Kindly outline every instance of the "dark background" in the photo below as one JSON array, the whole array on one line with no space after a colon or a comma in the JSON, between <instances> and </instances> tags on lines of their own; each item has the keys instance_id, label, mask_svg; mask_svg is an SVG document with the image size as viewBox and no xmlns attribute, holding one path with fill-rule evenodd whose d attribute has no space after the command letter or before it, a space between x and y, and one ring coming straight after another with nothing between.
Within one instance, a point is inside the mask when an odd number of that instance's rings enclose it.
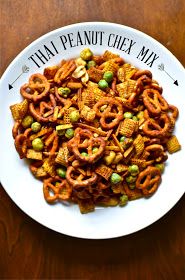
<instances>
[{"instance_id":1,"label":"dark background","mask_svg":"<svg viewBox=\"0 0 185 280\"><path fill-rule=\"evenodd\" d=\"M137 233L125 237L109 240L85 240L68 237L45 228L24 214L11 200L0 185L0 279L108 279L126 279L133 280L144 279L185 280L185 196L184 195L174 208L160 220L149 227ZM124 24L140 30L155 38L165 46L185 65L185 0L144 1L140 0L123 1L119 0L91 0L69 0L63 1L55 0L41 1L33 0L0 0L0 75L2 75L8 65L20 51L33 41L42 35L54 29L73 23L87 21L106 21Z\"/></svg>"}]
</instances>

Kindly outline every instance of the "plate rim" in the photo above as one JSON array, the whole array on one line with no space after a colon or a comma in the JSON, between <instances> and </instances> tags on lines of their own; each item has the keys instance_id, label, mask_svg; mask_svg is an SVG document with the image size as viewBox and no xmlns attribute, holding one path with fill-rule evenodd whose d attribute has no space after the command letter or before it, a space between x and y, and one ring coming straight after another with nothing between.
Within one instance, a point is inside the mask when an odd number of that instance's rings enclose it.
<instances>
[{"instance_id":1,"label":"plate rim","mask_svg":"<svg viewBox=\"0 0 185 280\"><path fill-rule=\"evenodd\" d=\"M184 68L180 61L176 58L174 54L165 46L154 38L140 30L134 28L129 26L117 23L110 22L104 21L106 22L100 21L86 21L88 22L83 22L75 23L63 26L56 29L54 29L42 35L34 40L17 54L10 63L5 70L2 75L0 79L0 83L4 78L4 77L8 71L12 66L27 50L28 49L33 46L39 41L46 38L52 34L56 33L62 29L63 30L73 27L87 25L85 26L92 25L103 25L110 26L112 25L117 26L121 28L125 28L140 34L141 35L151 40L156 44L157 44L164 49L163 50L167 51L170 56L173 57L182 69L183 71L184 69Z\"/></svg>"}]
</instances>

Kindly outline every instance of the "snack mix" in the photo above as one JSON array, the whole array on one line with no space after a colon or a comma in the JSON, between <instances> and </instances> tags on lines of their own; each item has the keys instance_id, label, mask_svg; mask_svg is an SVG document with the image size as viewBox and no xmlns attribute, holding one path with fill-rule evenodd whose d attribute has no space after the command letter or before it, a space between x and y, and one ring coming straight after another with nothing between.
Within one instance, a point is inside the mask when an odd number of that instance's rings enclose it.
<instances>
[{"instance_id":1,"label":"snack mix","mask_svg":"<svg viewBox=\"0 0 185 280\"><path fill-rule=\"evenodd\" d=\"M86 48L80 54L80 58L64 60L58 65L45 68L43 74L34 74L30 77L28 82L21 87L20 92L23 98L22 102L10 106L14 122L12 133L15 143L15 147L21 159L28 159L30 169L34 176L43 182L43 194L46 201L52 203L67 201L77 203L82 214L94 211L96 205L107 206L124 206L128 201L142 197L151 196L158 188L168 155L175 152L179 151L181 147L174 133L175 122L178 117L178 109L173 105L168 104L162 94L162 88L152 77L152 73L148 70L140 70L125 61L118 55L106 50L103 55L94 55L90 49Z\"/></svg>"}]
</instances>

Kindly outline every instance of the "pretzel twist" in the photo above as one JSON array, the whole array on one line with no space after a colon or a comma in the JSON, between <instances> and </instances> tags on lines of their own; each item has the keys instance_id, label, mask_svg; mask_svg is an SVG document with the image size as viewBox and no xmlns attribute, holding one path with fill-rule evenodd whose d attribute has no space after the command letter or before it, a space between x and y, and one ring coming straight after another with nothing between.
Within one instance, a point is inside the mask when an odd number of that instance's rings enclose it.
<instances>
[{"instance_id":1,"label":"pretzel twist","mask_svg":"<svg viewBox=\"0 0 185 280\"><path fill-rule=\"evenodd\" d=\"M169 107L167 102L166 101L158 91L153 89L145 89L142 95L143 95L143 101L145 105L149 112L153 115L158 115L162 112L160 111L164 111L168 110Z\"/></svg>"},{"instance_id":2,"label":"pretzel twist","mask_svg":"<svg viewBox=\"0 0 185 280\"><path fill-rule=\"evenodd\" d=\"M149 153L148 158L150 158L151 160L151 158L155 160L155 162L160 163L160 162L164 162L166 161L168 157L164 150L163 146L160 144L150 144L152 145L148 145L145 149L145 151ZM156 140L158 139L153 139Z\"/></svg>"},{"instance_id":3,"label":"pretzel twist","mask_svg":"<svg viewBox=\"0 0 185 280\"><path fill-rule=\"evenodd\" d=\"M105 140L101 137L93 137L93 136L92 132L86 129L82 130L83 129L77 129L74 137L68 143L68 147L74 154L76 158L80 161L88 163L93 163L97 161L101 156L103 153L105 149ZM80 153L80 149L86 149L88 156L84 156ZM98 151L97 152L93 154L93 147L98 147Z\"/></svg>"},{"instance_id":4,"label":"pretzel twist","mask_svg":"<svg viewBox=\"0 0 185 280\"><path fill-rule=\"evenodd\" d=\"M75 174L74 173L78 171L72 166L69 166L67 169L66 178L69 184L75 188L78 187L87 187L92 185L97 182L98 177L96 173L92 171L90 177L91 178L85 179L84 180L84 176L82 174L75 176Z\"/></svg>"},{"instance_id":5,"label":"pretzel twist","mask_svg":"<svg viewBox=\"0 0 185 280\"><path fill-rule=\"evenodd\" d=\"M34 74L29 78L29 82L23 85L20 90L21 95L25 98L29 100L31 100L35 102L39 101L49 94L50 84L45 77L41 74L37 73L38 74Z\"/></svg>"},{"instance_id":6,"label":"pretzel twist","mask_svg":"<svg viewBox=\"0 0 185 280\"><path fill-rule=\"evenodd\" d=\"M121 102L118 101L113 98L106 97L104 98L98 102L97 102L93 108L96 112L96 114L99 118L100 116L100 123L102 127L102 128L106 130L111 129L118 125L119 123L123 118L123 108ZM101 113L100 109L103 105L107 105L107 108L102 112ZM111 121L109 124L106 120L111 119ZM115 109L116 111L116 112L112 110Z\"/></svg>"},{"instance_id":7,"label":"pretzel twist","mask_svg":"<svg viewBox=\"0 0 185 280\"><path fill-rule=\"evenodd\" d=\"M29 108L30 112L35 119L39 122L46 122L44 123L51 122L56 122L57 120L59 109L61 108L60 106L56 106L56 100L55 100L53 95L50 95L50 102L48 103L44 101L41 101L39 105L40 106L35 105L34 101L29 104Z\"/></svg>"},{"instance_id":8,"label":"pretzel twist","mask_svg":"<svg viewBox=\"0 0 185 280\"><path fill-rule=\"evenodd\" d=\"M158 120L152 119L150 118L146 120L142 128L143 132L148 136L157 138L164 137L166 137L165 136L170 128L170 121L168 116L166 115L168 114L164 114L160 116Z\"/></svg>"},{"instance_id":9,"label":"pretzel twist","mask_svg":"<svg viewBox=\"0 0 185 280\"><path fill-rule=\"evenodd\" d=\"M137 189L141 189L144 195L150 195L156 191L161 181L161 174L159 169L155 167L149 166L146 169L139 174L137 179L136 182L136 187Z\"/></svg>"},{"instance_id":10,"label":"pretzel twist","mask_svg":"<svg viewBox=\"0 0 185 280\"><path fill-rule=\"evenodd\" d=\"M27 147L27 139L25 135L24 134L20 134L16 136L15 139L15 143L14 141L15 147L21 159L26 157Z\"/></svg>"},{"instance_id":11,"label":"pretzel twist","mask_svg":"<svg viewBox=\"0 0 185 280\"><path fill-rule=\"evenodd\" d=\"M170 120L170 129L169 133L172 133L174 129L176 120L177 120L179 113L178 108L173 105L169 105L168 111L168 115Z\"/></svg>"},{"instance_id":12,"label":"pretzel twist","mask_svg":"<svg viewBox=\"0 0 185 280\"><path fill-rule=\"evenodd\" d=\"M74 60L70 60L66 62L60 67L62 68L59 68L54 77L54 81L59 84L65 79L76 69L76 65Z\"/></svg>"},{"instance_id":13,"label":"pretzel twist","mask_svg":"<svg viewBox=\"0 0 185 280\"><path fill-rule=\"evenodd\" d=\"M17 120L17 122L16 120L12 129L12 135L15 140L16 137L19 133L19 129L21 125L21 121L19 120Z\"/></svg>"},{"instance_id":14,"label":"pretzel twist","mask_svg":"<svg viewBox=\"0 0 185 280\"><path fill-rule=\"evenodd\" d=\"M70 197L72 192L72 188L71 187L66 180L61 179L59 176L55 176L54 178L45 179L44 182L43 187L43 191L45 200L49 203L53 203L59 200L68 200ZM53 194L52 196L50 193L51 191Z\"/></svg>"}]
</instances>

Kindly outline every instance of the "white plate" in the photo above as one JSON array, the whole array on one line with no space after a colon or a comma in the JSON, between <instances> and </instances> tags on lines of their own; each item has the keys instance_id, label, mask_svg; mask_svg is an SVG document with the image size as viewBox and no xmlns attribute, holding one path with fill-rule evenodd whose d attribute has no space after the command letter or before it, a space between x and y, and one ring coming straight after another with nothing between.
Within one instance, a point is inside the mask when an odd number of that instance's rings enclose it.
<instances>
[{"instance_id":1,"label":"white plate","mask_svg":"<svg viewBox=\"0 0 185 280\"><path fill-rule=\"evenodd\" d=\"M17 205L26 213L35 220L49 228L64 234L77 237L93 239L101 239L122 236L132 233L144 228L159 219L174 206L184 193L184 167L185 155L183 150L170 156L158 191L149 199L142 199L131 202L125 207L118 207L98 209L95 212L84 215L80 214L77 206L73 205L67 206L59 203L53 206L47 204L43 198L42 187L42 183L33 177L24 161L19 159L19 157L15 150L11 133L13 122L9 107L12 104L21 101L21 97L19 93L20 86L26 82L31 74L38 72L42 73L45 67L59 63L63 58L68 59L79 55L80 51L86 47L90 47L94 53L99 54L103 53L107 49L119 54L127 61L142 69L148 69L152 71L154 77L162 86L164 90L164 95L168 102L177 106L180 111L180 116L177 123L175 132L180 141L183 149L185 145L184 129L185 113L184 107L185 101L185 74L184 69L177 59L163 46L152 38L141 32L131 28L113 23L90 22L71 25L53 31L43 36L35 41L20 53L9 66L2 77L0 85L0 151L1 161L0 174L1 182L8 194ZM42 62L38 57L42 55Z\"/></svg>"}]
</instances>

